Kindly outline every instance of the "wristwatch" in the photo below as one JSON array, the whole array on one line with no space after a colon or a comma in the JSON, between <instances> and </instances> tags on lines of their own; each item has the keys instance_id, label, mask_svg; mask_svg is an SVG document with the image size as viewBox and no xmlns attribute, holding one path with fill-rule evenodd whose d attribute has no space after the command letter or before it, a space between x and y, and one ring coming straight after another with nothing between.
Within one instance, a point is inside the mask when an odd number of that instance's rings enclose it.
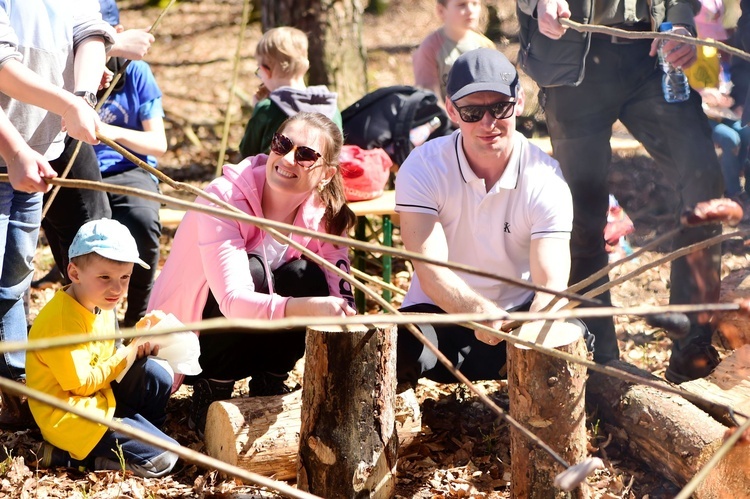
<instances>
[{"instance_id":1,"label":"wristwatch","mask_svg":"<svg viewBox=\"0 0 750 499\"><path fill-rule=\"evenodd\" d=\"M84 101L93 108L95 108L97 104L98 100L96 96L93 92L87 91L77 91L73 94L83 98Z\"/></svg>"}]
</instances>

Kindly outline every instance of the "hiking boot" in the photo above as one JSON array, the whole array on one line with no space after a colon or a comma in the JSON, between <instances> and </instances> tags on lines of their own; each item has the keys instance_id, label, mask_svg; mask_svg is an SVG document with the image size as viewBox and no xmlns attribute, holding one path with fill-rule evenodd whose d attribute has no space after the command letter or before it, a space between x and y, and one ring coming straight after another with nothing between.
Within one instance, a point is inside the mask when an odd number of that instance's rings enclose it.
<instances>
[{"instance_id":1,"label":"hiking boot","mask_svg":"<svg viewBox=\"0 0 750 499\"><path fill-rule=\"evenodd\" d=\"M249 392L250 396L267 396L280 395L289 393L293 390L285 384L289 374L278 374L267 372L263 372L252 376L249 385Z\"/></svg>"},{"instance_id":2,"label":"hiking boot","mask_svg":"<svg viewBox=\"0 0 750 499\"><path fill-rule=\"evenodd\" d=\"M706 377L717 367L720 362L720 358L716 349L711 344L700 342L692 342L682 349L673 348L669 365L665 373L665 378L672 383L678 384L692 380Z\"/></svg>"},{"instance_id":3,"label":"hiking boot","mask_svg":"<svg viewBox=\"0 0 750 499\"><path fill-rule=\"evenodd\" d=\"M11 431L18 431L37 427L28 405L26 397L17 395L12 393L0 392L0 396L2 399L2 404L0 407L0 428ZM22 379L17 382L25 383L25 380Z\"/></svg>"},{"instance_id":4,"label":"hiking boot","mask_svg":"<svg viewBox=\"0 0 750 499\"><path fill-rule=\"evenodd\" d=\"M212 402L220 400L231 399L235 381L221 381L202 378L198 378L193 385L193 392L188 422L189 428L196 431L201 438L203 438L206 423L207 411Z\"/></svg>"}]
</instances>

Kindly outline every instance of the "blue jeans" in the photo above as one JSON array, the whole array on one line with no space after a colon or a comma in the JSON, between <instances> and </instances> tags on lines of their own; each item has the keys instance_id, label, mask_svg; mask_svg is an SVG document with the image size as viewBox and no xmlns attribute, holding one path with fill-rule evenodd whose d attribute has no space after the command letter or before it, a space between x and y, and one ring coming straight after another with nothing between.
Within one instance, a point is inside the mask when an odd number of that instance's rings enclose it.
<instances>
[{"instance_id":1,"label":"blue jeans","mask_svg":"<svg viewBox=\"0 0 750 499\"><path fill-rule=\"evenodd\" d=\"M720 162L725 184L725 193L727 197L733 197L739 195L742 191L739 178L748 155L748 148L750 144L750 127L743 127L740 120L735 121L727 120L720 122L709 120L709 124L712 130L712 138L722 151Z\"/></svg>"},{"instance_id":2,"label":"blue jeans","mask_svg":"<svg viewBox=\"0 0 750 499\"><path fill-rule=\"evenodd\" d=\"M40 193L28 194L14 190L9 183L0 183L0 341L27 341L27 325L23 299L23 295L29 287L33 273L33 264L41 218L42 195ZM25 377L25 351L4 353L0 367L0 376L13 379Z\"/></svg>"},{"instance_id":3,"label":"blue jeans","mask_svg":"<svg viewBox=\"0 0 750 499\"><path fill-rule=\"evenodd\" d=\"M116 402L115 418L130 426L144 431L157 438L176 444L175 440L165 434L159 429L166 420L166 405L171 393L172 377L165 369L152 359L147 357L136 361L120 383L113 382L112 387ZM117 454L122 451L127 469L142 477L161 477L171 472L179 456L175 454L114 430L108 430L99 442L86 458L94 469L121 469Z\"/></svg>"}]
</instances>

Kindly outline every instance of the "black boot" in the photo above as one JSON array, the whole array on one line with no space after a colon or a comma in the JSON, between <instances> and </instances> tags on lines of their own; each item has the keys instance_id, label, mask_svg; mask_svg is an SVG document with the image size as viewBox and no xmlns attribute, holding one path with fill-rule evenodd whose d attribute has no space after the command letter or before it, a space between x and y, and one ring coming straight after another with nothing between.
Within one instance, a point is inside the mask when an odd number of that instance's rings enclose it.
<instances>
[{"instance_id":1,"label":"black boot","mask_svg":"<svg viewBox=\"0 0 750 499\"><path fill-rule=\"evenodd\" d=\"M288 373L282 374L278 374L267 372L262 372L257 374L252 375L249 385L249 394L252 396L266 396L279 395L289 393L292 391L285 383L288 377Z\"/></svg>"},{"instance_id":2,"label":"black boot","mask_svg":"<svg viewBox=\"0 0 750 499\"><path fill-rule=\"evenodd\" d=\"M193 392L188 423L189 428L196 431L202 439L205 429L207 412L210 405L214 401L231 399L235 381L222 381L202 378L198 378L193 385Z\"/></svg>"}]
</instances>

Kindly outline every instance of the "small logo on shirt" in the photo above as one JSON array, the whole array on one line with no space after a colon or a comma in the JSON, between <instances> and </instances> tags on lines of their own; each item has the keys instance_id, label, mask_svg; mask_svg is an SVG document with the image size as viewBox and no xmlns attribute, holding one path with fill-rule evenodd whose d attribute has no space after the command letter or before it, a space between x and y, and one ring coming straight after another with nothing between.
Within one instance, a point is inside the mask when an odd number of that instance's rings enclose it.
<instances>
[{"instance_id":1,"label":"small logo on shirt","mask_svg":"<svg viewBox=\"0 0 750 499\"><path fill-rule=\"evenodd\" d=\"M509 222L505 222L504 225L504 233L511 233L510 226Z\"/></svg>"}]
</instances>

